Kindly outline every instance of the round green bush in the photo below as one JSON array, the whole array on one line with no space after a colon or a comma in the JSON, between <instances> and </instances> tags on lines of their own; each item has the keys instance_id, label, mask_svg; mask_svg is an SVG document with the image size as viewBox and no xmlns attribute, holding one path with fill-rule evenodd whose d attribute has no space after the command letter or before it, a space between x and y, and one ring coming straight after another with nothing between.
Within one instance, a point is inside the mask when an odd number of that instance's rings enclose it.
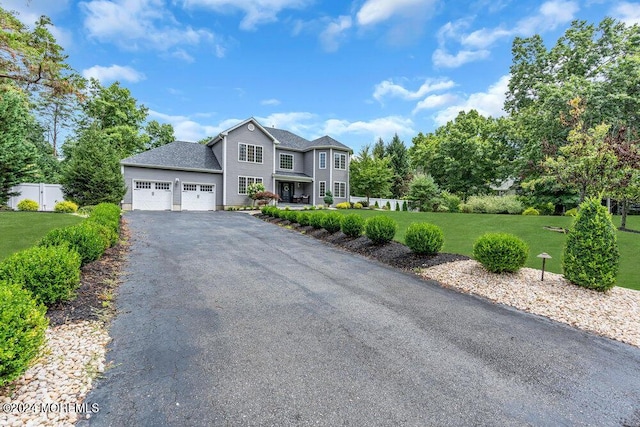
<instances>
[{"instance_id":1,"label":"round green bush","mask_svg":"<svg viewBox=\"0 0 640 427\"><path fill-rule=\"evenodd\" d=\"M45 340L45 333L48 323L45 314L46 308L35 301L29 292L16 283L0 281L0 388L20 377L37 357Z\"/></svg>"},{"instance_id":2,"label":"round green bush","mask_svg":"<svg viewBox=\"0 0 640 427\"><path fill-rule=\"evenodd\" d=\"M84 265L97 259L103 254L107 246L106 240L98 228L85 221L85 222L72 226L50 230L39 243L39 246L50 246L69 245L70 248L78 252L81 258L81 264Z\"/></svg>"},{"instance_id":3,"label":"round green bush","mask_svg":"<svg viewBox=\"0 0 640 427\"><path fill-rule=\"evenodd\" d=\"M488 271L496 273L509 272L516 272L524 265L528 257L529 249L527 244L521 239L515 235L504 233L487 233L477 239L473 247L473 257L484 266Z\"/></svg>"},{"instance_id":4,"label":"round green bush","mask_svg":"<svg viewBox=\"0 0 640 427\"><path fill-rule=\"evenodd\" d=\"M341 220L341 229L344 234L350 237L358 237L362 234L364 227L365 221L360 215L356 214L349 214L344 216Z\"/></svg>"},{"instance_id":5,"label":"round green bush","mask_svg":"<svg viewBox=\"0 0 640 427\"><path fill-rule=\"evenodd\" d=\"M341 220L343 216L336 212L331 212L327 214L322 218L322 228L326 229L329 233L334 233L340 230L341 226Z\"/></svg>"},{"instance_id":6,"label":"round green bush","mask_svg":"<svg viewBox=\"0 0 640 427\"><path fill-rule=\"evenodd\" d=\"M17 205L18 210L21 211L38 211L39 209L39 205L36 201L29 199L22 199Z\"/></svg>"},{"instance_id":7,"label":"round green bush","mask_svg":"<svg viewBox=\"0 0 640 427\"><path fill-rule=\"evenodd\" d=\"M56 203L54 207L54 212L59 213L74 213L78 211L78 205L71 201L62 201L57 203Z\"/></svg>"},{"instance_id":8,"label":"round green bush","mask_svg":"<svg viewBox=\"0 0 640 427\"><path fill-rule=\"evenodd\" d=\"M99 205L95 206L89 215L89 221L98 223L110 227L117 235L119 232L121 212L120 208L116 205L108 203L100 203Z\"/></svg>"},{"instance_id":9,"label":"round green bush","mask_svg":"<svg viewBox=\"0 0 640 427\"><path fill-rule=\"evenodd\" d=\"M315 213L310 215L310 224L313 228L318 229L323 228L323 224L322 226L323 221L324 213Z\"/></svg>"},{"instance_id":10,"label":"round green bush","mask_svg":"<svg viewBox=\"0 0 640 427\"><path fill-rule=\"evenodd\" d=\"M574 222L570 228L566 238L563 261L564 273L567 280L580 286L601 291L605 291L614 287L619 267L619 251L617 240L616 229L606 208L600 204L600 200L592 197L581 204Z\"/></svg>"},{"instance_id":11,"label":"round green bush","mask_svg":"<svg viewBox=\"0 0 640 427\"><path fill-rule=\"evenodd\" d=\"M378 216L370 217L365 222L365 235L375 244L382 244L390 242L395 235L397 228L397 223L391 217L380 215Z\"/></svg>"},{"instance_id":12,"label":"round green bush","mask_svg":"<svg viewBox=\"0 0 640 427\"><path fill-rule=\"evenodd\" d=\"M298 223L299 212L297 211L293 211L293 210L289 212L288 217L287 219L292 223Z\"/></svg>"},{"instance_id":13,"label":"round green bush","mask_svg":"<svg viewBox=\"0 0 640 427\"><path fill-rule=\"evenodd\" d=\"M444 235L440 227L429 223L412 223L408 228L405 235L405 244L414 252L420 254L435 254L440 251L444 243Z\"/></svg>"},{"instance_id":14,"label":"round green bush","mask_svg":"<svg viewBox=\"0 0 640 427\"><path fill-rule=\"evenodd\" d=\"M309 226L310 224L310 220L311 214L308 212L300 212L298 215L298 223L302 226Z\"/></svg>"},{"instance_id":15,"label":"round green bush","mask_svg":"<svg viewBox=\"0 0 640 427\"><path fill-rule=\"evenodd\" d=\"M74 292L80 284L80 257L77 252L65 246L33 247L13 254L0 263L0 280L19 284L31 292L38 302L50 305L60 301L70 300L75 296Z\"/></svg>"},{"instance_id":16,"label":"round green bush","mask_svg":"<svg viewBox=\"0 0 640 427\"><path fill-rule=\"evenodd\" d=\"M522 212L522 215L528 216L526 215L531 215L535 216L540 215L540 212L536 209L532 207L529 207Z\"/></svg>"}]
</instances>

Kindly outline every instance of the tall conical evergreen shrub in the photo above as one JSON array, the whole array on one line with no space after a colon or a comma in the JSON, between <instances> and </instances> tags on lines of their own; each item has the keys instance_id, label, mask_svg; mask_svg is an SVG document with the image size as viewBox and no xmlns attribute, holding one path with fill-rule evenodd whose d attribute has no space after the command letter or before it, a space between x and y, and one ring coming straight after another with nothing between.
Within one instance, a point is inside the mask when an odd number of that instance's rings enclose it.
<instances>
[{"instance_id":1,"label":"tall conical evergreen shrub","mask_svg":"<svg viewBox=\"0 0 640 427\"><path fill-rule=\"evenodd\" d=\"M565 278L576 285L600 291L606 291L614 286L619 266L619 251L617 242L616 229L606 208L602 206L598 198L591 198L584 201L581 205L575 220L568 233L564 251L563 264Z\"/></svg>"}]
</instances>

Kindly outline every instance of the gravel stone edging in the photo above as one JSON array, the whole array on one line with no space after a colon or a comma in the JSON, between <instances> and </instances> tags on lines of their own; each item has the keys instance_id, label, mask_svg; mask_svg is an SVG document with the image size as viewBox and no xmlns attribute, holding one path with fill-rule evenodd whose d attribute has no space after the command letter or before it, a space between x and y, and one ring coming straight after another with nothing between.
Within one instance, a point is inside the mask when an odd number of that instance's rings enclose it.
<instances>
[{"instance_id":1,"label":"gravel stone edging","mask_svg":"<svg viewBox=\"0 0 640 427\"><path fill-rule=\"evenodd\" d=\"M93 379L105 371L105 362L106 346L111 339L102 321L81 321L48 328L46 332L46 344L42 355L34 365L30 367L22 377L11 384L0 389L0 404L4 408L0 413L0 425L7 426L73 426L81 417L90 416L91 406L85 406L86 414L78 412L88 392L92 386ZM100 409L94 406L93 410ZM85 402L89 405L93 402Z\"/></svg>"},{"instance_id":2,"label":"gravel stone edging","mask_svg":"<svg viewBox=\"0 0 640 427\"><path fill-rule=\"evenodd\" d=\"M541 270L529 268L521 268L517 273L505 274L488 273L476 260L464 260L430 267L419 272L422 277L437 281L443 286L453 288L466 293L478 295L492 301L555 320L589 332L640 347L640 291L616 287L604 293L584 288L571 284L560 274L545 272L544 281L540 280Z\"/></svg>"}]
</instances>

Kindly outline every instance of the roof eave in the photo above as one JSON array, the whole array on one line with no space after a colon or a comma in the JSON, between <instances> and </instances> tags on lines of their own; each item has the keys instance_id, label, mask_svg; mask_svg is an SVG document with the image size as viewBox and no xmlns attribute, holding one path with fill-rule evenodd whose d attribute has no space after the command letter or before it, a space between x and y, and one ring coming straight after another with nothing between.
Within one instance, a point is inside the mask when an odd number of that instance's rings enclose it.
<instances>
[{"instance_id":1,"label":"roof eave","mask_svg":"<svg viewBox=\"0 0 640 427\"><path fill-rule=\"evenodd\" d=\"M146 164L140 164L122 161L119 163L123 166L137 167L144 168L158 169L167 170L188 171L192 172L217 173L224 173L220 168L220 170L214 169L198 168L182 167L162 165Z\"/></svg>"}]
</instances>

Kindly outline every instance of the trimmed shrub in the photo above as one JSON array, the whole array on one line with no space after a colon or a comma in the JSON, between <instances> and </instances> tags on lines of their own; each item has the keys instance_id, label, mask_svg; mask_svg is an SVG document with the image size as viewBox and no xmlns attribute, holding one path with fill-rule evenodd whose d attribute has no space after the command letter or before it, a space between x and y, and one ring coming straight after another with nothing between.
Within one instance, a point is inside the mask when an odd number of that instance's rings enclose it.
<instances>
[{"instance_id":1,"label":"trimmed shrub","mask_svg":"<svg viewBox=\"0 0 640 427\"><path fill-rule=\"evenodd\" d=\"M403 202L402 211L408 211L408 206L406 201Z\"/></svg>"},{"instance_id":2,"label":"trimmed shrub","mask_svg":"<svg viewBox=\"0 0 640 427\"><path fill-rule=\"evenodd\" d=\"M54 207L54 212L59 213L74 213L78 211L78 205L71 201L62 201L57 203L56 203Z\"/></svg>"},{"instance_id":3,"label":"trimmed shrub","mask_svg":"<svg viewBox=\"0 0 640 427\"><path fill-rule=\"evenodd\" d=\"M117 205L106 203L100 203L99 205L95 206L89 216L88 221L95 222L106 226L110 228L117 234L119 233L121 210Z\"/></svg>"},{"instance_id":4,"label":"trimmed shrub","mask_svg":"<svg viewBox=\"0 0 640 427\"><path fill-rule=\"evenodd\" d=\"M357 214L349 214L342 217L340 224L340 228L344 234L350 237L358 237L362 234L364 227L365 220L361 216Z\"/></svg>"},{"instance_id":5,"label":"trimmed shrub","mask_svg":"<svg viewBox=\"0 0 640 427\"><path fill-rule=\"evenodd\" d=\"M477 239L473 247L473 257L484 266L488 271L496 273L509 272L516 272L524 265L528 257L529 249L527 244L521 239L515 235L504 233L486 233Z\"/></svg>"},{"instance_id":6,"label":"trimmed shrub","mask_svg":"<svg viewBox=\"0 0 640 427\"><path fill-rule=\"evenodd\" d=\"M605 291L612 288L615 284L619 266L619 251L617 242L616 229L606 208L600 204L600 200L596 198L591 198L582 203L573 223L568 232L564 251L563 262L564 274L567 280L580 286L601 291Z\"/></svg>"},{"instance_id":7,"label":"trimmed shrub","mask_svg":"<svg viewBox=\"0 0 640 427\"><path fill-rule=\"evenodd\" d=\"M364 207L364 208L368 208L369 206L369 202L368 200L364 200L360 202L357 202L361 204L361 208Z\"/></svg>"},{"instance_id":8,"label":"trimmed shrub","mask_svg":"<svg viewBox=\"0 0 640 427\"><path fill-rule=\"evenodd\" d=\"M104 236L97 227L86 221L77 225L54 229L49 231L40 242L38 246L50 246L69 245L70 248L78 252L81 258L81 264L84 265L97 259L101 256L108 245Z\"/></svg>"},{"instance_id":9,"label":"trimmed shrub","mask_svg":"<svg viewBox=\"0 0 640 427\"><path fill-rule=\"evenodd\" d=\"M531 215L535 216L540 215L540 212L536 209L532 207L529 207L522 212L522 215L528 216L526 215Z\"/></svg>"},{"instance_id":10,"label":"trimmed shrub","mask_svg":"<svg viewBox=\"0 0 640 427\"><path fill-rule=\"evenodd\" d=\"M264 205L266 206L262 206L260 210L263 215L269 215L269 212L271 207Z\"/></svg>"},{"instance_id":11,"label":"trimmed shrub","mask_svg":"<svg viewBox=\"0 0 640 427\"><path fill-rule=\"evenodd\" d=\"M461 211L468 213L512 214L521 214L524 209L522 202L514 195L507 195L505 196L470 196L466 203L460 206Z\"/></svg>"},{"instance_id":12,"label":"trimmed shrub","mask_svg":"<svg viewBox=\"0 0 640 427\"><path fill-rule=\"evenodd\" d=\"M414 252L420 254L435 254L440 251L444 243L444 235L440 227L429 223L412 223L407 229L405 236L405 244Z\"/></svg>"},{"instance_id":13,"label":"trimmed shrub","mask_svg":"<svg viewBox=\"0 0 640 427\"><path fill-rule=\"evenodd\" d=\"M363 204L359 202L356 202L353 206L354 209L361 209L363 208Z\"/></svg>"},{"instance_id":14,"label":"trimmed shrub","mask_svg":"<svg viewBox=\"0 0 640 427\"><path fill-rule=\"evenodd\" d=\"M33 247L13 254L0 263L0 280L19 284L31 292L36 300L47 305L51 305L57 302L69 300L75 297L74 292L80 284L80 257L77 252L65 246Z\"/></svg>"},{"instance_id":15,"label":"trimmed shrub","mask_svg":"<svg viewBox=\"0 0 640 427\"><path fill-rule=\"evenodd\" d=\"M313 228L318 229L323 228L323 224L322 226L323 221L324 213L315 213L310 215L310 219L309 223Z\"/></svg>"},{"instance_id":16,"label":"trimmed shrub","mask_svg":"<svg viewBox=\"0 0 640 427\"><path fill-rule=\"evenodd\" d=\"M292 223L299 223L298 216L299 218L299 212L297 211L291 211L288 213L288 217L287 219Z\"/></svg>"},{"instance_id":17,"label":"trimmed shrub","mask_svg":"<svg viewBox=\"0 0 640 427\"><path fill-rule=\"evenodd\" d=\"M365 221L365 235L375 244L382 244L390 242L395 235L397 229L397 225L396 221L389 217L382 215L371 217Z\"/></svg>"},{"instance_id":18,"label":"trimmed shrub","mask_svg":"<svg viewBox=\"0 0 640 427\"><path fill-rule=\"evenodd\" d=\"M445 206L448 209L447 212L459 212L460 210L461 198L454 194L450 193L446 191L442 191L439 196L441 204L441 206Z\"/></svg>"},{"instance_id":19,"label":"trimmed shrub","mask_svg":"<svg viewBox=\"0 0 640 427\"><path fill-rule=\"evenodd\" d=\"M378 209L379 209L379 205L377 200L374 205L375 208Z\"/></svg>"},{"instance_id":20,"label":"trimmed shrub","mask_svg":"<svg viewBox=\"0 0 640 427\"><path fill-rule=\"evenodd\" d=\"M577 208L573 208L568 210L564 213L564 216L568 216L573 217L577 216L578 211Z\"/></svg>"},{"instance_id":21,"label":"trimmed shrub","mask_svg":"<svg viewBox=\"0 0 640 427\"><path fill-rule=\"evenodd\" d=\"M400 203L398 202L396 202L395 207L395 211L400 211Z\"/></svg>"},{"instance_id":22,"label":"trimmed shrub","mask_svg":"<svg viewBox=\"0 0 640 427\"><path fill-rule=\"evenodd\" d=\"M332 212L325 215L322 219L322 228L326 229L329 233L335 233L341 229L341 220L344 216L336 212Z\"/></svg>"},{"instance_id":23,"label":"trimmed shrub","mask_svg":"<svg viewBox=\"0 0 640 427\"><path fill-rule=\"evenodd\" d=\"M390 201L387 201L385 205L386 209L389 210L391 209L391 206Z\"/></svg>"},{"instance_id":24,"label":"trimmed shrub","mask_svg":"<svg viewBox=\"0 0 640 427\"><path fill-rule=\"evenodd\" d=\"M324 203L328 206L329 206L334 203L334 200L333 195L331 191L327 190L323 199Z\"/></svg>"},{"instance_id":25,"label":"trimmed shrub","mask_svg":"<svg viewBox=\"0 0 640 427\"><path fill-rule=\"evenodd\" d=\"M45 332L48 322L45 316L45 307L39 304L34 300L29 292L16 283L0 281L0 388L20 377L37 357L40 353L41 348L45 341Z\"/></svg>"},{"instance_id":26,"label":"trimmed shrub","mask_svg":"<svg viewBox=\"0 0 640 427\"><path fill-rule=\"evenodd\" d=\"M352 207L350 203L348 202L342 202L337 204L334 206L338 209L349 209Z\"/></svg>"},{"instance_id":27,"label":"trimmed shrub","mask_svg":"<svg viewBox=\"0 0 640 427\"><path fill-rule=\"evenodd\" d=\"M311 214L308 212L300 212L298 215L298 223L302 226L309 226L310 224L310 220Z\"/></svg>"},{"instance_id":28,"label":"trimmed shrub","mask_svg":"<svg viewBox=\"0 0 640 427\"><path fill-rule=\"evenodd\" d=\"M39 210L39 206L38 202L35 201L30 199L22 199L17 205L17 209L20 211L37 211Z\"/></svg>"}]
</instances>

